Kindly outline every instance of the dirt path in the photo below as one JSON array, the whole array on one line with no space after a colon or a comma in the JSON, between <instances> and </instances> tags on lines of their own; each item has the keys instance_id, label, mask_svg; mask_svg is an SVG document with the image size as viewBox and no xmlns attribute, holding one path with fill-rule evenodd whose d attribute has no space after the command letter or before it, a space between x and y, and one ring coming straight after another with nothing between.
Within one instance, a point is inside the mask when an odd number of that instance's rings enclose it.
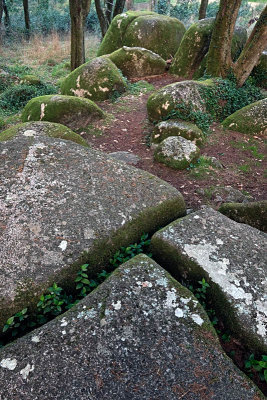
<instances>
[{"instance_id":1,"label":"dirt path","mask_svg":"<svg viewBox=\"0 0 267 400\"><path fill-rule=\"evenodd\" d=\"M208 140L201 150L201 154L216 157L224 166L221 170L210 166L203 168L194 168L190 170L179 171L173 170L153 160L153 151L148 145L149 134L153 131L153 124L147 120L146 103L151 92L145 94L124 96L114 103L107 101L98 105L113 117L108 123L100 121L95 127L96 135L84 134L83 136L93 148L109 153L117 151L127 151L137 155L140 159L136 167L146 170L161 178L180 190L190 208L197 209L204 204L209 204L217 208L225 198L223 193L217 194L217 187L231 187L251 196L256 200L266 199L266 190L267 166L264 160L264 138L255 136L251 137L235 132L224 132L217 123L212 126L212 134L208 136ZM145 79L157 89L175 81L172 76L166 74L161 76Z\"/></svg>"}]
</instances>

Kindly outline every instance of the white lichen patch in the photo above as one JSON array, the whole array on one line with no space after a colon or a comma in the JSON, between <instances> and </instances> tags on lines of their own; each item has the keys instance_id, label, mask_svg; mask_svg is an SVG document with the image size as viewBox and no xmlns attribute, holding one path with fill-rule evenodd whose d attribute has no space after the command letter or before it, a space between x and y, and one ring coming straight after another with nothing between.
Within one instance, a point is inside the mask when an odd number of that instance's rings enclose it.
<instances>
[{"instance_id":1,"label":"white lichen patch","mask_svg":"<svg viewBox=\"0 0 267 400\"><path fill-rule=\"evenodd\" d=\"M63 318L60 325L62 327L64 327L68 325L68 321L64 318Z\"/></svg>"},{"instance_id":2,"label":"white lichen patch","mask_svg":"<svg viewBox=\"0 0 267 400\"><path fill-rule=\"evenodd\" d=\"M113 301L112 306L113 306L116 311L117 309L117 311L121 309L121 302L119 299L115 304Z\"/></svg>"},{"instance_id":3,"label":"white lichen patch","mask_svg":"<svg viewBox=\"0 0 267 400\"><path fill-rule=\"evenodd\" d=\"M0 363L0 366L3 368L5 368L9 370L13 370L15 369L17 365L17 361L16 359L6 358L7 359L2 359Z\"/></svg>"},{"instance_id":4,"label":"white lichen patch","mask_svg":"<svg viewBox=\"0 0 267 400\"><path fill-rule=\"evenodd\" d=\"M29 373L33 371L34 369L34 365L32 365L32 366L28 363L25 368L20 371L20 373L22 376L22 377L24 380L28 378Z\"/></svg>"},{"instance_id":5,"label":"white lichen patch","mask_svg":"<svg viewBox=\"0 0 267 400\"><path fill-rule=\"evenodd\" d=\"M169 108L170 104L167 100L166 103L162 104L162 108L165 110L167 110Z\"/></svg>"},{"instance_id":6,"label":"white lichen patch","mask_svg":"<svg viewBox=\"0 0 267 400\"><path fill-rule=\"evenodd\" d=\"M67 247L68 243L66 240L62 240L58 247L63 251L65 251Z\"/></svg>"},{"instance_id":7,"label":"white lichen patch","mask_svg":"<svg viewBox=\"0 0 267 400\"><path fill-rule=\"evenodd\" d=\"M31 339L32 342L35 343L39 343L40 341L40 337L38 335L34 335Z\"/></svg>"},{"instance_id":8,"label":"white lichen patch","mask_svg":"<svg viewBox=\"0 0 267 400\"><path fill-rule=\"evenodd\" d=\"M80 97L87 97L87 96L91 97L92 95L88 90L80 88L74 89L75 88L71 88L70 90L75 96Z\"/></svg>"},{"instance_id":9,"label":"white lichen patch","mask_svg":"<svg viewBox=\"0 0 267 400\"><path fill-rule=\"evenodd\" d=\"M77 318L79 319L83 318L85 320L89 319L94 318L98 315L97 311L93 309L89 309L91 310L82 311L77 314Z\"/></svg>"},{"instance_id":10,"label":"white lichen patch","mask_svg":"<svg viewBox=\"0 0 267 400\"><path fill-rule=\"evenodd\" d=\"M101 87L99 84L99 90L103 92L108 92L111 90L107 87Z\"/></svg>"},{"instance_id":11,"label":"white lichen patch","mask_svg":"<svg viewBox=\"0 0 267 400\"><path fill-rule=\"evenodd\" d=\"M35 130L25 130L23 134L24 136L31 137L35 136L37 133Z\"/></svg>"},{"instance_id":12,"label":"white lichen patch","mask_svg":"<svg viewBox=\"0 0 267 400\"><path fill-rule=\"evenodd\" d=\"M45 114L45 109L47 106L47 104L43 103L42 102L40 109L40 120L42 120L44 118Z\"/></svg>"},{"instance_id":13,"label":"white lichen patch","mask_svg":"<svg viewBox=\"0 0 267 400\"><path fill-rule=\"evenodd\" d=\"M201 325L205 322L204 321L198 314L191 314L190 316L195 323L199 325Z\"/></svg>"}]
</instances>

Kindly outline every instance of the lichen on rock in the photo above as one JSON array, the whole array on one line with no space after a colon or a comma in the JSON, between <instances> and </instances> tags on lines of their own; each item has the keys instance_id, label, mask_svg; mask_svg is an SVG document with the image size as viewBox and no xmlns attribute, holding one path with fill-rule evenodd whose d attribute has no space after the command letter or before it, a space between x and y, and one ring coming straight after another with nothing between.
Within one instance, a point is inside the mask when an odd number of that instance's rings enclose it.
<instances>
[{"instance_id":1,"label":"lichen on rock","mask_svg":"<svg viewBox=\"0 0 267 400\"><path fill-rule=\"evenodd\" d=\"M204 138L203 132L194 124L190 122L183 121L175 119L159 122L155 127L153 131L151 139L152 143L158 144L168 137L171 136L181 136L188 140L192 141L198 146L203 144Z\"/></svg>"},{"instance_id":2,"label":"lichen on rock","mask_svg":"<svg viewBox=\"0 0 267 400\"><path fill-rule=\"evenodd\" d=\"M184 169L188 167L192 163L197 160L200 154L199 148L192 142L180 136L169 136L160 143L156 149L154 155L155 160L164 164L174 169Z\"/></svg>"},{"instance_id":3,"label":"lichen on rock","mask_svg":"<svg viewBox=\"0 0 267 400\"><path fill-rule=\"evenodd\" d=\"M83 146L88 147L87 142L79 135L73 132L72 130L65 126L57 123L53 123L45 121L39 122L29 122L18 124L4 131L0 132L0 142L10 140L21 135L28 137L32 137L45 136L66 140L70 140Z\"/></svg>"},{"instance_id":4,"label":"lichen on rock","mask_svg":"<svg viewBox=\"0 0 267 400\"><path fill-rule=\"evenodd\" d=\"M128 78L149 76L150 75L156 75L164 73L166 70L167 65L165 61L157 54L151 51L144 48L138 47L131 47L123 46L123 47L110 54L108 57L122 72L124 76Z\"/></svg>"},{"instance_id":5,"label":"lichen on rock","mask_svg":"<svg viewBox=\"0 0 267 400\"><path fill-rule=\"evenodd\" d=\"M83 97L95 101L102 101L111 97L113 92L123 93L126 89L127 85L121 73L113 62L108 57L98 57L82 65L70 73L64 80L61 85L61 93L65 95L72 96Z\"/></svg>"}]
</instances>

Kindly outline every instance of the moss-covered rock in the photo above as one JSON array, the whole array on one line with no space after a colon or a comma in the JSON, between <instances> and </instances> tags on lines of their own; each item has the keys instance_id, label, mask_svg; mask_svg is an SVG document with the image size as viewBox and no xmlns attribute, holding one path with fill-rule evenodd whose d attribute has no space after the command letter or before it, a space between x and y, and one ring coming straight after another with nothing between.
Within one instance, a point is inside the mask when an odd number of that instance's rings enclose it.
<instances>
[{"instance_id":1,"label":"moss-covered rock","mask_svg":"<svg viewBox=\"0 0 267 400\"><path fill-rule=\"evenodd\" d=\"M152 121L159 121L168 116L175 111L178 104L182 104L189 107L195 111L206 112L206 107L203 99L201 93L201 87L206 86L214 85L213 80L209 79L204 81L187 81L179 82L165 86L150 96L147 103L147 108L149 119ZM172 116L175 118L175 115Z\"/></svg>"},{"instance_id":2,"label":"moss-covered rock","mask_svg":"<svg viewBox=\"0 0 267 400\"><path fill-rule=\"evenodd\" d=\"M150 75L155 75L165 73L167 65L163 58L157 54L149 50L139 47L131 47L123 46L121 49L117 50L109 55L109 59L122 71L123 75L129 78L138 77L142 77Z\"/></svg>"},{"instance_id":3,"label":"moss-covered rock","mask_svg":"<svg viewBox=\"0 0 267 400\"><path fill-rule=\"evenodd\" d=\"M237 222L247 224L258 229L264 231L262 232L267 232L267 200L263 201L254 202L246 203L225 203L221 205L218 211Z\"/></svg>"},{"instance_id":4,"label":"moss-covered rock","mask_svg":"<svg viewBox=\"0 0 267 400\"><path fill-rule=\"evenodd\" d=\"M155 14L154 12L144 11L126 11L128 12L117 15L112 21L107 32L106 33L100 45L97 55L99 56L111 53L120 48L124 45L123 40L124 35L129 24L135 19L141 16L151 15Z\"/></svg>"},{"instance_id":5,"label":"moss-covered rock","mask_svg":"<svg viewBox=\"0 0 267 400\"><path fill-rule=\"evenodd\" d=\"M61 84L61 93L64 95L84 97L94 101L102 101L110 98L113 92L117 92L121 93L125 91L127 86L125 80L115 64L109 59L105 57L98 57L89 62L82 65L70 73Z\"/></svg>"},{"instance_id":6,"label":"moss-covered rock","mask_svg":"<svg viewBox=\"0 0 267 400\"><path fill-rule=\"evenodd\" d=\"M47 95L34 98L27 103L22 113L22 122L35 121L44 121L57 122L67 126L75 131L87 126L93 121L104 117L104 112L93 102L87 99L69 96L55 95Z\"/></svg>"},{"instance_id":7,"label":"moss-covered rock","mask_svg":"<svg viewBox=\"0 0 267 400\"><path fill-rule=\"evenodd\" d=\"M98 55L108 54L119 48L121 48L123 45L131 47L143 47L156 53L166 60L175 54L185 32L185 27L178 19L169 17L151 12L127 12L116 17L112 22L107 32L98 52Z\"/></svg>"},{"instance_id":8,"label":"moss-covered rock","mask_svg":"<svg viewBox=\"0 0 267 400\"><path fill-rule=\"evenodd\" d=\"M199 21L190 26L184 35L180 45L174 57L170 70L171 73L187 78L198 77L203 76L206 66L206 61L202 61L208 51L215 19L216 18L208 18ZM237 27L234 32L232 43L232 55L233 59L236 59L240 53L247 39L247 34L244 28Z\"/></svg>"},{"instance_id":9,"label":"moss-covered rock","mask_svg":"<svg viewBox=\"0 0 267 400\"><path fill-rule=\"evenodd\" d=\"M157 124L152 134L151 141L156 144L161 142L165 139L170 136L181 136L188 140L194 141L197 146L202 144L204 140L204 136L203 133L195 124L188 122L174 119L174 120L163 121Z\"/></svg>"},{"instance_id":10,"label":"moss-covered rock","mask_svg":"<svg viewBox=\"0 0 267 400\"><path fill-rule=\"evenodd\" d=\"M251 134L249 135L258 134L267 134L267 98L265 98L249 105L237 111L225 119L221 124L226 128L246 134Z\"/></svg>"},{"instance_id":11,"label":"moss-covered rock","mask_svg":"<svg viewBox=\"0 0 267 400\"><path fill-rule=\"evenodd\" d=\"M182 137L170 136L162 141L156 149L154 155L155 160L164 164L174 169L178 169L180 170L189 167L190 163L194 162L200 155L200 151L196 145L192 142Z\"/></svg>"},{"instance_id":12,"label":"moss-covered rock","mask_svg":"<svg viewBox=\"0 0 267 400\"><path fill-rule=\"evenodd\" d=\"M254 68L251 75L255 78L256 82L257 85L267 89L267 51L264 51L261 56L258 63Z\"/></svg>"},{"instance_id":13,"label":"moss-covered rock","mask_svg":"<svg viewBox=\"0 0 267 400\"><path fill-rule=\"evenodd\" d=\"M31 137L41 136L45 136L67 140L70 140L74 142L83 146L88 147L87 142L79 135L75 133L70 129L63 125L56 123L43 121L39 122L30 122L18 124L0 133L0 142L3 142L9 140L21 135Z\"/></svg>"},{"instance_id":14,"label":"moss-covered rock","mask_svg":"<svg viewBox=\"0 0 267 400\"><path fill-rule=\"evenodd\" d=\"M37 76L33 75L24 75L21 79L20 84L35 85L37 85L41 84L41 81Z\"/></svg>"}]
</instances>

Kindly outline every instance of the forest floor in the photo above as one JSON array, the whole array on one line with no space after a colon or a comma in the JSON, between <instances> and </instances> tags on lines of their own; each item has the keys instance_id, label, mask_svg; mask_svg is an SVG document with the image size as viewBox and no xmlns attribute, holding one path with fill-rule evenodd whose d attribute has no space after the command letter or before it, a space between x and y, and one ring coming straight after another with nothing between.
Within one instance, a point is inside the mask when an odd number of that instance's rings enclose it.
<instances>
[{"instance_id":1,"label":"forest floor","mask_svg":"<svg viewBox=\"0 0 267 400\"><path fill-rule=\"evenodd\" d=\"M136 165L136 167L147 171L168 182L179 190L183 195L189 208L196 209L205 204L217 208L225 199L229 195L228 191L224 192L217 188L225 187L237 189L244 195L253 197L254 200L263 200L266 195L267 164L264 160L264 150L266 142L263 137L246 135L232 131L224 131L219 124L213 124L205 144L201 149L201 155L216 157L224 168L216 168L210 165L194 165L188 170L177 171L155 161L153 157L154 150L150 147L150 138L154 125L148 121L146 107L146 103L151 91L137 95L126 95L121 97L114 102L106 101L99 104L102 109L108 113L109 117L105 120L95 123L93 132L82 132L82 135L93 148L108 153L122 151L126 151L138 156L140 159ZM146 78L146 81L153 85L156 90L178 79L165 73L164 75Z\"/></svg>"}]
</instances>

